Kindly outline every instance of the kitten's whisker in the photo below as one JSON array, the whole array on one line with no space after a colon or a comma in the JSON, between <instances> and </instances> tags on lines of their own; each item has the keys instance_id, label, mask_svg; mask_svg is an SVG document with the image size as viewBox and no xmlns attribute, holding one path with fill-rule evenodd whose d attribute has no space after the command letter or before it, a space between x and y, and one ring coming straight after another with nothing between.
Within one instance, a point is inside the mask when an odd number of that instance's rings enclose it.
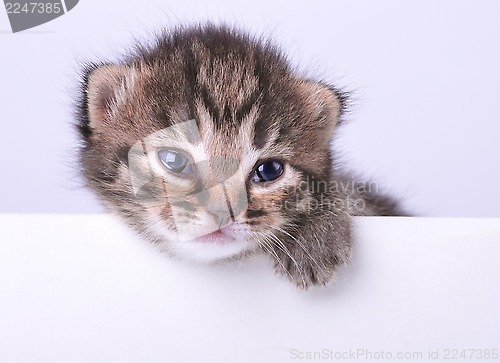
<instances>
[{"instance_id":1,"label":"kitten's whisker","mask_svg":"<svg viewBox=\"0 0 500 363\"><path fill-rule=\"evenodd\" d=\"M300 230L298 225L297 224L292 222L293 223L289 223L288 226L291 227L292 230L298 233L300 233ZM317 243L318 248L322 249L321 241L320 243L319 239L315 239L315 240Z\"/></svg>"},{"instance_id":2,"label":"kitten's whisker","mask_svg":"<svg viewBox=\"0 0 500 363\"><path fill-rule=\"evenodd\" d=\"M293 262L298 270L302 272L300 267L299 266L299 265L295 259L292 255L291 252L286 246L282 240L278 238L275 234L271 232L269 236L274 242L277 242L277 247L285 253Z\"/></svg>"},{"instance_id":3,"label":"kitten's whisker","mask_svg":"<svg viewBox=\"0 0 500 363\"><path fill-rule=\"evenodd\" d=\"M269 235L261 234L267 239L268 243L275 242L270 246L275 245L289 257L291 259L295 266L303 283L306 284L304 276L304 272L303 270L292 255L291 252L281 240L273 233L272 233L268 236ZM288 273L290 277L292 275L290 274L287 269L287 273ZM271 238L273 240L268 240ZM276 242L279 243L276 245Z\"/></svg>"},{"instance_id":4,"label":"kitten's whisker","mask_svg":"<svg viewBox=\"0 0 500 363\"><path fill-rule=\"evenodd\" d=\"M292 230L298 233L300 233L299 226L295 223L289 223L289 225L287 226L291 227ZM305 250L303 246L304 246L298 239L293 236L289 234L285 231L283 229L283 233L286 233L292 238ZM320 250L322 249L322 245L319 239L315 238L315 240L317 243L317 245ZM306 251L311 258L312 259L314 260L310 254ZM315 260L316 265L320 266L318 264Z\"/></svg>"},{"instance_id":5,"label":"kitten's whisker","mask_svg":"<svg viewBox=\"0 0 500 363\"><path fill-rule=\"evenodd\" d=\"M282 228L278 226L269 225L269 227L273 228L285 234L298 244L301 249L305 252L310 259L311 261L315 263L317 267L322 268L315 258L314 258L302 242L294 236L289 233Z\"/></svg>"},{"instance_id":6,"label":"kitten's whisker","mask_svg":"<svg viewBox=\"0 0 500 363\"><path fill-rule=\"evenodd\" d=\"M280 243L276 246L279 248L291 259L294 264L299 275L305 287L306 284L304 271L302 268L297 262L294 258L289 250L285 245L276 235L272 234L269 236L273 237L273 240ZM279 247L284 246L281 248Z\"/></svg>"},{"instance_id":7,"label":"kitten's whisker","mask_svg":"<svg viewBox=\"0 0 500 363\"><path fill-rule=\"evenodd\" d=\"M256 237L256 239L259 245L267 251L277 262L288 275L289 275L290 279L294 279L293 278L289 271L288 271L284 265L283 261L281 260L276 252L272 247L266 235L260 232L256 232L252 231L252 232ZM259 239L259 235L263 237L263 241Z\"/></svg>"}]
</instances>

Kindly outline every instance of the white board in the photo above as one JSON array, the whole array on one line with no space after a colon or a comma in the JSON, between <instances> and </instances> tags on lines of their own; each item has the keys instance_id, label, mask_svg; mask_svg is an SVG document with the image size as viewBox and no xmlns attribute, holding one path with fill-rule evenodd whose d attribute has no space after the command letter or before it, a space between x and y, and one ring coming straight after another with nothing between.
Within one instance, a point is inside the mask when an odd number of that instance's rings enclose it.
<instances>
[{"instance_id":1,"label":"white board","mask_svg":"<svg viewBox=\"0 0 500 363\"><path fill-rule=\"evenodd\" d=\"M357 240L352 263L340 271L335 282L328 287L304 291L298 290L282 278L274 275L270 259L260 256L221 266L203 266L173 261L138 239L113 218L105 215L0 215L0 363L42 363L213 362L269 362L312 361L308 358L342 361L382 361L390 356L392 361L449 361L455 354L489 354L498 358L480 361L499 361L500 340L500 219L446 219L365 217L356 219Z\"/></svg>"}]
</instances>

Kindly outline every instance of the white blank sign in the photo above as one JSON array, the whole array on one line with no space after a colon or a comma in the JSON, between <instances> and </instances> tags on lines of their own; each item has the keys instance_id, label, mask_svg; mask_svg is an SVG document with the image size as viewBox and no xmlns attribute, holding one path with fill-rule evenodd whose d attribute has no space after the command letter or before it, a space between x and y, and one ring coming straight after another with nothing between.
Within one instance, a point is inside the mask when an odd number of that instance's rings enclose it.
<instances>
[{"instance_id":1,"label":"white blank sign","mask_svg":"<svg viewBox=\"0 0 500 363\"><path fill-rule=\"evenodd\" d=\"M351 264L339 270L335 281L327 287L301 291L273 272L272 261L266 256L255 256L245 260L219 266L204 266L176 261L161 254L127 230L113 217L105 215L0 215L0 363L62 363L245 362L334 361L449 361L456 355L455 361L499 361L500 335L500 219L448 219L363 217L355 220L356 244Z\"/></svg>"}]
</instances>

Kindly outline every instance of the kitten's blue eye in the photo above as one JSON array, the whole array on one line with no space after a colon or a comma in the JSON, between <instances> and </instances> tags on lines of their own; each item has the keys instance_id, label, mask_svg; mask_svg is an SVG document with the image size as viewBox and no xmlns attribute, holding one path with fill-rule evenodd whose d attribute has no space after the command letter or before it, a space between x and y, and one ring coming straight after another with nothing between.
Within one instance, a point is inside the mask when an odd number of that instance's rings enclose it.
<instances>
[{"instance_id":1,"label":"kitten's blue eye","mask_svg":"<svg viewBox=\"0 0 500 363\"><path fill-rule=\"evenodd\" d=\"M257 166L252 175L252 181L257 182L266 182L275 180L281 176L284 168L282 163L275 161L267 161Z\"/></svg>"},{"instance_id":2,"label":"kitten's blue eye","mask_svg":"<svg viewBox=\"0 0 500 363\"><path fill-rule=\"evenodd\" d=\"M189 163L188 157L184 154L178 151L165 149L158 152L158 156L163 165L170 171L174 173L184 174L188 174L192 173Z\"/></svg>"}]
</instances>

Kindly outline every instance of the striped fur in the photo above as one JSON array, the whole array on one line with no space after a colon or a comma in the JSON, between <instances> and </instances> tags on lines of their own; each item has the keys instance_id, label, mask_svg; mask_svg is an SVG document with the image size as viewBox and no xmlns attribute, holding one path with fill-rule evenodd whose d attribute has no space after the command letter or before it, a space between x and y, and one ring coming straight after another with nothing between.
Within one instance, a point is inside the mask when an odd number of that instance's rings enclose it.
<instances>
[{"instance_id":1,"label":"striped fur","mask_svg":"<svg viewBox=\"0 0 500 363\"><path fill-rule=\"evenodd\" d=\"M84 175L89 185L111 211L117 213L139 233L173 255L210 262L239 257L261 249L275 258L277 270L302 287L329 282L337 265L348 261L351 247L350 215L397 214L397 208L394 202L364 190L344 176L334 175L330 142L345 106L343 96L331 86L296 76L278 49L270 44L225 27L206 26L178 30L161 35L154 46L147 48L139 46L134 54L121 64L98 64L88 68L83 78L79 118L79 126L84 143L81 156ZM180 127L188 120L194 120L196 132L188 133L177 141L191 156L200 170L205 170L198 181L170 179L150 163L147 143L159 143L170 135L167 131ZM210 233L209 220L227 205L233 206L227 219L234 241L223 246L189 241L189 237ZM266 160L280 160L285 166L283 175L275 181L261 185L252 182L250 176L258 163ZM135 173L148 175L136 194L131 178L132 160ZM180 241L180 234L187 237Z\"/></svg>"}]
</instances>

